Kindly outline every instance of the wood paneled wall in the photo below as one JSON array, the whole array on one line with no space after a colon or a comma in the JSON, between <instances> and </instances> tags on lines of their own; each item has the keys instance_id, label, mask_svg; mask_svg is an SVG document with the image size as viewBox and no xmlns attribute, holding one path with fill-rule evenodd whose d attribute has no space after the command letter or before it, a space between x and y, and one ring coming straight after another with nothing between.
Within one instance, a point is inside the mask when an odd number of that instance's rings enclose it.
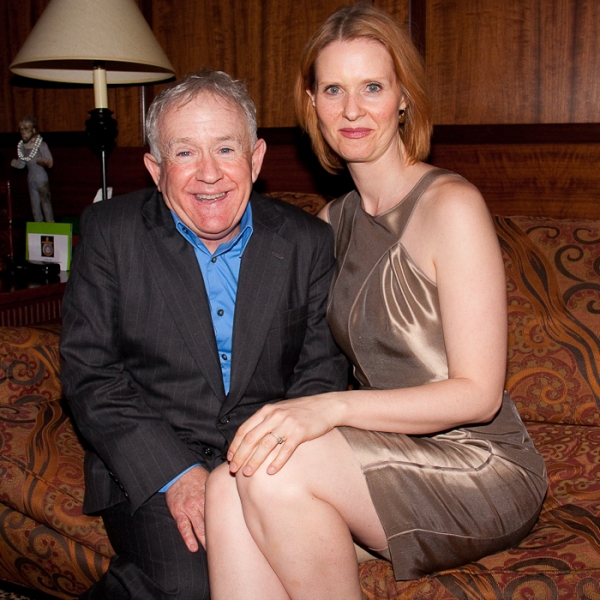
<instances>
[{"instance_id":1,"label":"wood paneled wall","mask_svg":"<svg viewBox=\"0 0 600 600\"><path fill-rule=\"evenodd\" d=\"M507 214L600 217L600 38L595 31L600 23L600 0L361 0L373 2L406 24L425 58L434 105L435 129L431 163L458 171L479 187L493 212ZM258 108L258 120L270 146L258 185L259 191L316 191L333 197L352 184L347 180L330 177L319 167L306 138L295 128L292 95L297 63L307 38L336 7L351 0L136 0L180 77L203 66L226 71L246 81ZM90 202L101 183L99 162L86 146L83 126L94 101L91 87L38 82L13 76L7 68L50 0L0 0L0 178L12 177L21 218L28 218L28 197L24 173L14 173L9 164L15 152L17 120L24 114L35 114L56 158L50 181L57 215L77 215ZM142 165L142 113L162 85L109 87L109 105L120 125L117 146L108 162L109 185L115 186L115 193L123 193L152 183Z\"/></svg>"},{"instance_id":2,"label":"wood paneled wall","mask_svg":"<svg viewBox=\"0 0 600 600\"><path fill-rule=\"evenodd\" d=\"M595 0L371 0L411 27L411 32L425 52L437 124L586 123L600 122L600 42L596 31L600 20L600 2ZM303 46L312 32L336 7L351 0L137 0L179 76L203 66L225 70L246 80L258 109L260 127L288 127L296 124L291 97L296 66ZM0 6L0 132L15 131L17 119L28 112L38 115L41 131L82 131L93 102L91 87L46 83L11 76L8 66L50 0L2 0ZM110 87L109 104L119 123L118 146L137 146L142 144L141 113L142 87ZM145 97L149 100L161 86L147 86Z\"/></svg>"},{"instance_id":3,"label":"wood paneled wall","mask_svg":"<svg viewBox=\"0 0 600 600\"><path fill-rule=\"evenodd\" d=\"M600 23L600 2L594 0L427 0L426 23L426 59L437 124L583 123L600 122L600 40L597 30Z\"/></svg>"}]
</instances>

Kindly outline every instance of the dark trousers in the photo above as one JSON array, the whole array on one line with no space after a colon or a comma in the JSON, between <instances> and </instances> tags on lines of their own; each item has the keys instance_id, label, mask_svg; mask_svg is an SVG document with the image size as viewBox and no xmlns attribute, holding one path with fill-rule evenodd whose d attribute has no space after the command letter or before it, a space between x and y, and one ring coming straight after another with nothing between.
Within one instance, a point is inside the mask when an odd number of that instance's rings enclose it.
<instances>
[{"instance_id":1,"label":"dark trousers","mask_svg":"<svg viewBox=\"0 0 600 600\"><path fill-rule=\"evenodd\" d=\"M131 516L127 501L101 512L110 541L116 553L107 571L100 581L80 597L86 600L159 600L209 600L208 570L205 550L201 547L196 553L191 553L186 547L167 506L164 494L157 493Z\"/></svg>"}]
</instances>

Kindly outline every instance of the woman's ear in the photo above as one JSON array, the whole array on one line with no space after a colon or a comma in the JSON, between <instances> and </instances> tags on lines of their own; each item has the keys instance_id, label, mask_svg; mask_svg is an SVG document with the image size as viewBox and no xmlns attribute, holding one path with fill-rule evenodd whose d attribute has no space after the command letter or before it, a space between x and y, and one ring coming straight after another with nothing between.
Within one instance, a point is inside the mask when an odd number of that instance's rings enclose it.
<instances>
[{"instance_id":1,"label":"woman's ear","mask_svg":"<svg viewBox=\"0 0 600 600\"><path fill-rule=\"evenodd\" d=\"M305 91L310 98L312 103L312 106L315 107L315 95L311 90L307 88Z\"/></svg>"}]
</instances>

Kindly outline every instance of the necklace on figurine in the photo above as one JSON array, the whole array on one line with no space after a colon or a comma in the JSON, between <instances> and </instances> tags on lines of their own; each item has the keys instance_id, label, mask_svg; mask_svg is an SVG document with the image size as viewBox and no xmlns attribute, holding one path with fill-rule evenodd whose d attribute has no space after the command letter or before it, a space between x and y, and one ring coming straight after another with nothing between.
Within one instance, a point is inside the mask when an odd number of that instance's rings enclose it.
<instances>
[{"instance_id":1,"label":"necklace on figurine","mask_svg":"<svg viewBox=\"0 0 600 600\"><path fill-rule=\"evenodd\" d=\"M23 151L24 147L24 143L21 139L18 144L17 148L18 158L24 162L28 162L32 160L37 153L40 147L43 140L42 136L38 135L30 152L26 157Z\"/></svg>"}]
</instances>

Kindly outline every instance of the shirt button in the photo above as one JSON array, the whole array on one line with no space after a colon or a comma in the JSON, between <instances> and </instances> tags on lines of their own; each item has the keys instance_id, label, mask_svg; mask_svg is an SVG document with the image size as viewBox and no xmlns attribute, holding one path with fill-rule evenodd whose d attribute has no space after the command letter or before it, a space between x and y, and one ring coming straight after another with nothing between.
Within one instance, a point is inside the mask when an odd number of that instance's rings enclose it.
<instances>
[{"instance_id":1,"label":"shirt button","mask_svg":"<svg viewBox=\"0 0 600 600\"><path fill-rule=\"evenodd\" d=\"M223 316L224 314L224 310L222 309L221 309L217 310L218 317L219 316Z\"/></svg>"},{"instance_id":2,"label":"shirt button","mask_svg":"<svg viewBox=\"0 0 600 600\"><path fill-rule=\"evenodd\" d=\"M212 257L211 260L212 263L216 263L217 261L217 257Z\"/></svg>"},{"instance_id":3,"label":"shirt button","mask_svg":"<svg viewBox=\"0 0 600 600\"><path fill-rule=\"evenodd\" d=\"M204 450L204 454L207 456L212 456L212 449L205 447Z\"/></svg>"},{"instance_id":4,"label":"shirt button","mask_svg":"<svg viewBox=\"0 0 600 600\"><path fill-rule=\"evenodd\" d=\"M221 357L223 360L227 360L228 358L229 357L225 354L222 354Z\"/></svg>"},{"instance_id":5,"label":"shirt button","mask_svg":"<svg viewBox=\"0 0 600 600\"><path fill-rule=\"evenodd\" d=\"M225 415L219 419L219 422L222 424L226 424L230 422L230 417L229 415Z\"/></svg>"}]
</instances>

